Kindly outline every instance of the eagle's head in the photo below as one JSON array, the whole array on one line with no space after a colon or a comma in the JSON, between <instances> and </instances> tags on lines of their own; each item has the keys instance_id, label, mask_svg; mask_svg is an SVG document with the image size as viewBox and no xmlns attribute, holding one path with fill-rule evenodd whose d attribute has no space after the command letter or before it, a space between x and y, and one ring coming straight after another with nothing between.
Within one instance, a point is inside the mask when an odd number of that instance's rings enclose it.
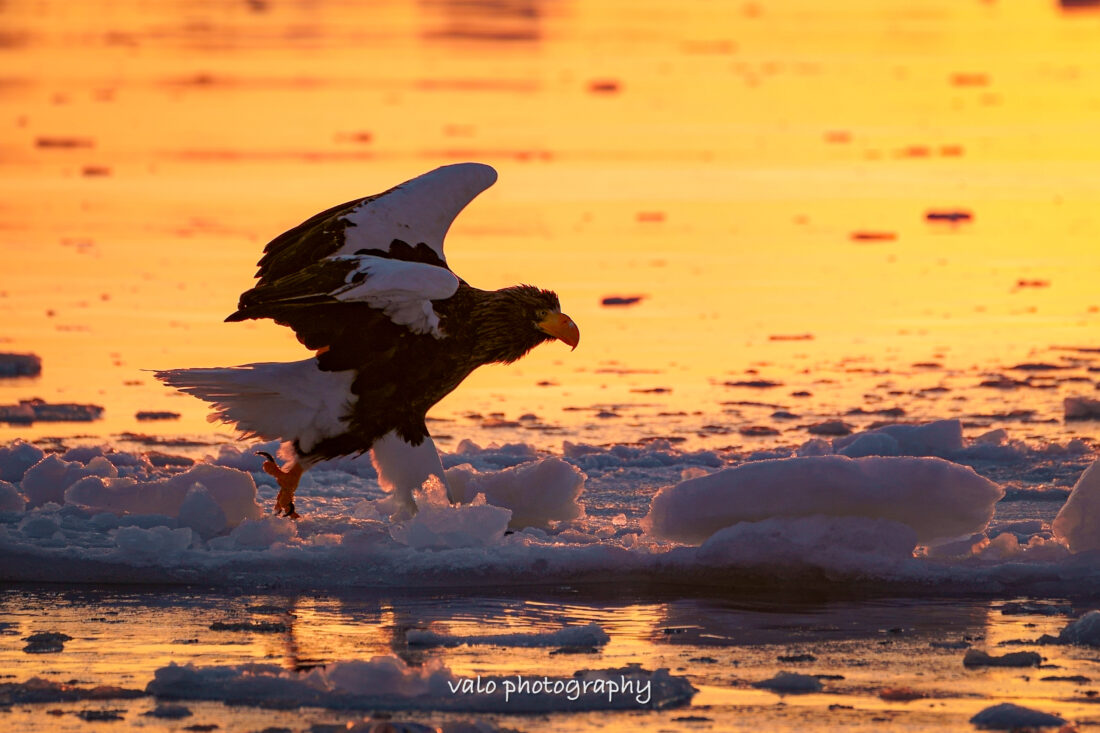
<instances>
[{"instance_id":1,"label":"eagle's head","mask_svg":"<svg viewBox=\"0 0 1100 733\"><path fill-rule=\"evenodd\" d=\"M579 329L570 317L561 312L558 296L554 292L527 285L519 285L495 291L488 312L479 324L481 343L488 361L509 363L518 359L539 344L554 339L560 340L575 349L580 339Z\"/></svg>"}]
</instances>

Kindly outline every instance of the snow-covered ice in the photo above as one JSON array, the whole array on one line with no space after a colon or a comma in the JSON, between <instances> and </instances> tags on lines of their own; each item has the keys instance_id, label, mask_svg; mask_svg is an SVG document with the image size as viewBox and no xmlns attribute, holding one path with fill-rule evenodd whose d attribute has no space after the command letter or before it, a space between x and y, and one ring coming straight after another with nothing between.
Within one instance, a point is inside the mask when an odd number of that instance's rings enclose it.
<instances>
[{"instance_id":1,"label":"snow-covered ice","mask_svg":"<svg viewBox=\"0 0 1100 733\"><path fill-rule=\"evenodd\" d=\"M0 450L0 471L16 480L0 485L0 579L73 582L117 581L263 586L274 578L287 587L334 588L508 586L641 581L725 587L737 577L783 577L905 589L937 587L941 592L1077 588L1100 579L1095 553L1095 471L1080 475L1092 456L1088 447L1032 445L1010 439L959 444L958 421L940 421L904 431L858 433L840 449L858 444L859 435L888 436L902 452L939 452L952 457L874 456L855 458L834 454L834 443L817 439L792 449L751 454L678 449L667 441L604 446L565 442L557 455L520 443L481 447L467 441L441 457L454 505L434 478L417 493L418 513L391 518L393 504L366 457L325 462L307 473L296 499L304 518L294 522L265 513L277 490L253 450L274 450L273 444L220 446L196 462L150 461L147 453L91 444L49 454L20 441ZM1069 484L1078 485L1054 521ZM1012 478L1027 470L1032 484Z\"/></svg>"},{"instance_id":2,"label":"snow-covered ice","mask_svg":"<svg viewBox=\"0 0 1100 733\"><path fill-rule=\"evenodd\" d=\"M1052 529L1056 537L1061 538L1073 552L1100 550L1100 460L1090 466L1079 478L1067 500L1052 523Z\"/></svg>"},{"instance_id":3,"label":"snow-covered ice","mask_svg":"<svg viewBox=\"0 0 1100 733\"><path fill-rule=\"evenodd\" d=\"M1003 497L1003 488L975 473L971 468L936 458L814 456L752 462L682 482L657 493L645 523L657 537L684 542L702 542L722 528L745 522L813 516L879 518L903 524L914 530L918 543L931 544L983 531L993 515L993 505Z\"/></svg>"},{"instance_id":4,"label":"snow-covered ice","mask_svg":"<svg viewBox=\"0 0 1100 733\"><path fill-rule=\"evenodd\" d=\"M1067 722L1062 718L1040 711L1010 703L1002 703L983 710L971 718L970 722L980 729L1005 730L1019 730L1061 726Z\"/></svg>"},{"instance_id":5,"label":"snow-covered ice","mask_svg":"<svg viewBox=\"0 0 1100 733\"><path fill-rule=\"evenodd\" d=\"M799 694L817 692L823 690L823 684L815 677L808 675L786 671L780 671L774 677L755 682L751 686L783 694Z\"/></svg>"},{"instance_id":6,"label":"snow-covered ice","mask_svg":"<svg viewBox=\"0 0 1100 733\"><path fill-rule=\"evenodd\" d=\"M305 672L293 672L271 664L201 667L171 664L157 670L146 691L164 700L219 700L227 703L279 707L305 706L342 709L407 710L423 709L459 711L525 713L592 710L657 709L687 705L696 691L684 677L670 674L666 669L650 671L637 667L580 671L571 677L504 675L465 677L456 675L436 658L414 668L395 655L379 655L370 659L336 662Z\"/></svg>"},{"instance_id":7,"label":"snow-covered ice","mask_svg":"<svg viewBox=\"0 0 1100 733\"><path fill-rule=\"evenodd\" d=\"M446 469L446 480L453 499L458 502L471 503L479 493L491 504L512 510L509 528L538 527L545 528L554 522L576 519L584 516L584 507L578 500L583 489L585 476L578 468L557 457L550 457L495 471L482 473L468 463ZM541 488L537 493L527 488L533 485Z\"/></svg>"},{"instance_id":8,"label":"snow-covered ice","mask_svg":"<svg viewBox=\"0 0 1100 733\"><path fill-rule=\"evenodd\" d=\"M1059 639L1062 643L1082 645L1096 647L1100 647L1100 610L1093 610L1067 625L1059 634Z\"/></svg>"}]
</instances>

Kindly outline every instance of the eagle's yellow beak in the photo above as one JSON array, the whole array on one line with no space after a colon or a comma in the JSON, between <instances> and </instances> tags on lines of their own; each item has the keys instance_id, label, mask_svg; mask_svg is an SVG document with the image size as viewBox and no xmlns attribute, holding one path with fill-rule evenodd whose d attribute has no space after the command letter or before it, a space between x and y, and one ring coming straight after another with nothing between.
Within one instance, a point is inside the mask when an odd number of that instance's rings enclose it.
<instances>
[{"instance_id":1,"label":"eagle's yellow beak","mask_svg":"<svg viewBox=\"0 0 1100 733\"><path fill-rule=\"evenodd\" d=\"M569 345L574 349L578 346L580 336L579 329L571 318L559 312L552 312L536 325L539 329Z\"/></svg>"}]
</instances>

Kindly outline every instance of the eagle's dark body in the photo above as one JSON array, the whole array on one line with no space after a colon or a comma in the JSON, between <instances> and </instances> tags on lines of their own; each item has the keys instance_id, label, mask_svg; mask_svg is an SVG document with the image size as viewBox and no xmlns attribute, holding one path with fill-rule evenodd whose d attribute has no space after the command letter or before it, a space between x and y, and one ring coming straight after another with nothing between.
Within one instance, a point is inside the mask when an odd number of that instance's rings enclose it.
<instances>
[{"instance_id":1,"label":"eagle's dark body","mask_svg":"<svg viewBox=\"0 0 1100 733\"><path fill-rule=\"evenodd\" d=\"M157 374L165 382L214 403L216 417L236 423L245 434L290 442L298 463L306 467L324 459L367 451L389 435L414 449L430 437L425 422L427 411L482 364L514 361L539 344L557 337L575 346L579 335L571 320L561 314L556 294L524 284L491 292L473 288L450 271L442 252L442 239L453 217L497 176L488 166L462 164L438 169L384 193L325 210L276 238L265 248L255 286L241 295L238 308L227 321L269 318L292 329L304 346L317 352L313 359L291 364L258 364L232 368L175 370Z\"/></svg>"}]
</instances>

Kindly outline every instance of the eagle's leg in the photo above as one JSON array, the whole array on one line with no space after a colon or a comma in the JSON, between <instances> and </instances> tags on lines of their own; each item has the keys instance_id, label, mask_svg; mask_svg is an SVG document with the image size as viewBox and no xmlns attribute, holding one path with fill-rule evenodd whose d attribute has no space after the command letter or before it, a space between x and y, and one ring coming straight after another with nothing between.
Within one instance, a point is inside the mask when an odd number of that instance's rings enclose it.
<instances>
[{"instance_id":1,"label":"eagle's leg","mask_svg":"<svg viewBox=\"0 0 1100 733\"><path fill-rule=\"evenodd\" d=\"M414 515L418 512L413 493L422 487L427 479L434 476L447 488L445 473L436 447L431 437L426 435L418 445L413 445L392 430L373 443L371 450L372 462L378 474L380 485L391 493L396 511L394 515L405 517ZM452 499L448 488L448 499Z\"/></svg>"},{"instance_id":2,"label":"eagle's leg","mask_svg":"<svg viewBox=\"0 0 1100 733\"><path fill-rule=\"evenodd\" d=\"M285 468L280 468L273 457L269 453L259 452L266 459L262 466L262 471L274 477L280 488L275 504L275 516L284 515L292 519L297 519L300 515L295 511L294 500L294 494L305 469L302 464L296 461L292 462Z\"/></svg>"}]
</instances>

